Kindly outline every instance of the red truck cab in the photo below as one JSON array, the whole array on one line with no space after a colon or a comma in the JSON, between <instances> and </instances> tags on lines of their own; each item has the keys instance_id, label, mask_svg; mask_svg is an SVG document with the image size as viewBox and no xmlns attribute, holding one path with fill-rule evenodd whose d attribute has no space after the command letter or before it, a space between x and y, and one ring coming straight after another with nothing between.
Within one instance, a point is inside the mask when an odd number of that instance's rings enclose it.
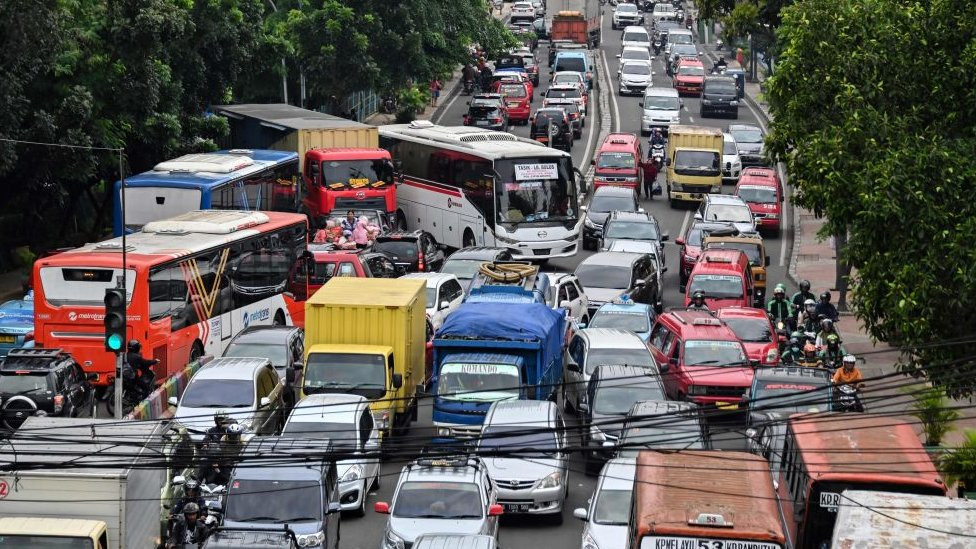
<instances>
[{"instance_id":1,"label":"red truck cab","mask_svg":"<svg viewBox=\"0 0 976 549\"><path fill-rule=\"evenodd\" d=\"M594 167L593 187L597 188L604 186L621 186L640 190L643 177L642 162L643 157L640 141L635 134L625 133L611 133L605 138L592 162Z\"/></svg>"},{"instance_id":2,"label":"red truck cab","mask_svg":"<svg viewBox=\"0 0 976 549\"><path fill-rule=\"evenodd\" d=\"M392 222L397 210L393 163L389 152L379 148L331 148L327 149L313 148L306 152L304 162L305 195L302 202L314 229L323 227L328 216L332 211L361 210L379 210L387 213Z\"/></svg>"},{"instance_id":3,"label":"red truck cab","mask_svg":"<svg viewBox=\"0 0 976 549\"><path fill-rule=\"evenodd\" d=\"M750 208L759 230L768 231L775 234L779 232L782 218L782 204L784 200L782 185L776 172L773 168L757 167L750 167L743 170L735 190L735 195L739 196Z\"/></svg>"},{"instance_id":4,"label":"red truck cab","mask_svg":"<svg viewBox=\"0 0 976 549\"><path fill-rule=\"evenodd\" d=\"M730 328L710 311L694 310L671 310L657 316L649 342L650 349L659 367L667 394L670 399L691 401L703 406L713 406L723 409L737 409L747 389L751 386L753 379L753 364L749 360L742 344Z\"/></svg>"},{"instance_id":5,"label":"red truck cab","mask_svg":"<svg viewBox=\"0 0 976 549\"><path fill-rule=\"evenodd\" d=\"M706 304L711 311L730 306L751 307L753 303L753 278L748 258L743 251L732 249L704 249L690 274L687 284L684 305L688 306L694 293L698 290L704 291Z\"/></svg>"}]
</instances>

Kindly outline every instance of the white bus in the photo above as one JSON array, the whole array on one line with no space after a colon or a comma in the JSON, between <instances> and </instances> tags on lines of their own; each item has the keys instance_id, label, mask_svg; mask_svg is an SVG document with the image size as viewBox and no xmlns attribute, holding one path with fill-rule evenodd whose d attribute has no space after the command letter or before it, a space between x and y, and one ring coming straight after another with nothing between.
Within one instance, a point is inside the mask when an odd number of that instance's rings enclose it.
<instances>
[{"instance_id":1,"label":"white bus","mask_svg":"<svg viewBox=\"0 0 976 549\"><path fill-rule=\"evenodd\" d=\"M438 126L426 121L416 121L407 125L387 125L379 128L381 146L389 150L402 175L397 192L398 218L404 230L422 229L431 233L438 243L457 248L479 245L511 248L517 259L536 260L574 256L577 252L582 220L579 203L582 174L574 168L569 154L508 133L465 127Z\"/></svg>"}]
</instances>

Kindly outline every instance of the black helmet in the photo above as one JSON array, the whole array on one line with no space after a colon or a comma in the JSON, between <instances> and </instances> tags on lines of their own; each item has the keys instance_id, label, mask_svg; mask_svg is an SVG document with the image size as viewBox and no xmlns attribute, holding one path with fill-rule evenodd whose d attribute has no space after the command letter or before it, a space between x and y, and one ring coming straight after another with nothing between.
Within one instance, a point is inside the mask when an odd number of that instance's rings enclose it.
<instances>
[{"instance_id":1,"label":"black helmet","mask_svg":"<svg viewBox=\"0 0 976 549\"><path fill-rule=\"evenodd\" d=\"M833 322L830 318L825 318L821 320L821 327L824 332L828 332L832 331L833 326Z\"/></svg>"},{"instance_id":2,"label":"black helmet","mask_svg":"<svg viewBox=\"0 0 976 549\"><path fill-rule=\"evenodd\" d=\"M820 294L820 301L825 303L829 303L831 298L831 295L829 291L826 291Z\"/></svg>"},{"instance_id":3,"label":"black helmet","mask_svg":"<svg viewBox=\"0 0 976 549\"><path fill-rule=\"evenodd\" d=\"M809 280L803 279L805 280L800 281L799 286L800 290L803 292L809 292L810 288L811 288L811 284Z\"/></svg>"},{"instance_id":4,"label":"black helmet","mask_svg":"<svg viewBox=\"0 0 976 549\"><path fill-rule=\"evenodd\" d=\"M131 339L128 343L127 347L129 352L139 352L141 349L141 345L139 341L135 339Z\"/></svg>"},{"instance_id":5,"label":"black helmet","mask_svg":"<svg viewBox=\"0 0 976 549\"><path fill-rule=\"evenodd\" d=\"M197 514L200 512L199 505L194 502L188 502L183 508L183 514Z\"/></svg>"},{"instance_id":6,"label":"black helmet","mask_svg":"<svg viewBox=\"0 0 976 549\"><path fill-rule=\"evenodd\" d=\"M695 290L692 296L692 300L704 300L705 298L705 294L703 290Z\"/></svg>"}]
</instances>

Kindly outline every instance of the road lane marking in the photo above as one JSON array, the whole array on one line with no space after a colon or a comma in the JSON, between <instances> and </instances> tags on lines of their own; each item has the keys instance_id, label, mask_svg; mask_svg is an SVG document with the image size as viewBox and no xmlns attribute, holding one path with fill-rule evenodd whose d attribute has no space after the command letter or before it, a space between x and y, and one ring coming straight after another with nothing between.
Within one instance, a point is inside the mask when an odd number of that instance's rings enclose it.
<instances>
[{"instance_id":1,"label":"road lane marking","mask_svg":"<svg viewBox=\"0 0 976 549\"><path fill-rule=\"evenodd\" d=\"M620 113L616 97L616 86L614 83L607 61L607 57L604 49L604 54L601 55L605 72L607 75L607 80L610 85L609 92L612 105L613 117L613 122L612 131L620 131Z\"/></svg>"},{"instance_id":2,"label":"road lane marking","mask_svg":"<svg viewBox=\"0 0 976 549\"><path fill-rule=\"evenodd\" d=\"M686 234L686 230L691 216L691 210L686 210L681 227L678 236L675 238L682 238Z\"/></svg>"}]
</instances>

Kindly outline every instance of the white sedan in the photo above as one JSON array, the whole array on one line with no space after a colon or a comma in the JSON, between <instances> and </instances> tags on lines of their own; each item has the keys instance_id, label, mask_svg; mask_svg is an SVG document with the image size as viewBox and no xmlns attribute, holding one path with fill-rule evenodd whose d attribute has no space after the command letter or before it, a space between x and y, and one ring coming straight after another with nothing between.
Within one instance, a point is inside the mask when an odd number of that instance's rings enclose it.
<instances>
[{"instance_id":1,"label":"white sedan","mask_svg":"<svg viewBox=\"0 0 976 549\"><path fill-rule=\"evenodd\" d=\"M401 278L422 279L426 281L426 312L434 331L439 329L448 315L460 306L464 297L464 292L460 283L455 275L443 273L433 272L429 273L410 273Z\"/></svg>"}]
</instances>

